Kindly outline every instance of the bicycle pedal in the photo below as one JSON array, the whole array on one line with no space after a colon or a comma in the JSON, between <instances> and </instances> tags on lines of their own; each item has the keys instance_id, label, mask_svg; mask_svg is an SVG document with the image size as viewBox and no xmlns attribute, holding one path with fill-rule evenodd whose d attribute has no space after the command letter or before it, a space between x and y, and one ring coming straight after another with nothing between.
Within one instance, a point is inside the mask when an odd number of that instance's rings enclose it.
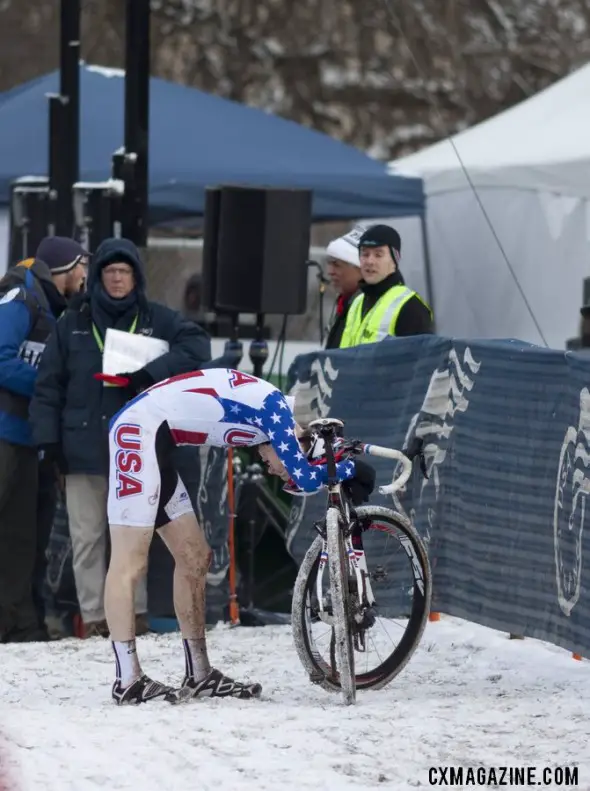
<instances>
[{"instance_id":1,"label":"bicycle pedal","mask_svg":"<svg viewBox=\"0 0 590 791\"><path fill-rule=\"evenodd\" d=\"M310 682L314 684L320 684L324 679L324 674L320 672L316 671L317 672L310 673L309 676Z\"/></svg>"}]
</instances>

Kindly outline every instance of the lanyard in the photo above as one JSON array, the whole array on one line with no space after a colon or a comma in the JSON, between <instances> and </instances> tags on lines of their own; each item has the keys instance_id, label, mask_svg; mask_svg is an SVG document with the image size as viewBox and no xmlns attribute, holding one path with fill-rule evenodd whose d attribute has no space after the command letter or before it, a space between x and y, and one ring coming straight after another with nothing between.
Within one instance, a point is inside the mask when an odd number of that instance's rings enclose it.
<instances>
[{"instance_id":1,"label":"lanyard","mask_svg":"<svg viewBox=\"0 0 590 791\"><path fill-rule=\"evenodd\" d=\"M101 353L105 352L104 351L104 344L99 332L94 322L92 326L93 334L94 338ZM138 320L138 316L136 315L128 331L132 334L134 334L137 327Z\"/></svg>"}]
</instances>

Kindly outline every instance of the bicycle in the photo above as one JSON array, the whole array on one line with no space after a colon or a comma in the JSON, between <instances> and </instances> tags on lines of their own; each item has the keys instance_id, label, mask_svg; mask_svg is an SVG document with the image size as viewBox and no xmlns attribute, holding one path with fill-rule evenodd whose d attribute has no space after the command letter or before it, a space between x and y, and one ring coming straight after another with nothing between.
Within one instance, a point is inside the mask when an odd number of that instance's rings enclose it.
<instances>
[{"instance_id":1,"label":"bicycle","mask_svg":"<svg viewBox=\"0 0 590 791\"><path fill-rule=\"evenodd\" d=\"M311 421L309 429L313 437L323 439L328 472L326 517L313 525L318 534L304 557L295 582L292 603L292 629L297 654L311 681L328 691L341 692L347 705L355 703L357 690L378 689L388 684L404 668L420 642L429 615L432 589L432 577L426 548L413 526L405 516L389 508L369 505L354 507L346 486L337 480L334 443L345 424L331 417ZM409 591L399 586L402 612L408 607L407 624L399 644L384 661L379 654L380 665L371 671L357 674L355 654L367 653L368 641L380 615L373 588L388 577L379 564L369 573L362 537L374 530L396 539L402 547L401 557L409 560L411 574L412 604L408 606L405 595ZM400 491L410 479L414 461L400 451L385 447L341 439L340 453L365 454L401 462L402 471L389 485L378 487L381 494L390 494ZM311 632L313 624L326 624L330 629L330 661L323 658ZM324 573L327 566L329 574L328 592L323 591ZM397 581L397 567L393 577Z\"/></svg>"}]
</instances>

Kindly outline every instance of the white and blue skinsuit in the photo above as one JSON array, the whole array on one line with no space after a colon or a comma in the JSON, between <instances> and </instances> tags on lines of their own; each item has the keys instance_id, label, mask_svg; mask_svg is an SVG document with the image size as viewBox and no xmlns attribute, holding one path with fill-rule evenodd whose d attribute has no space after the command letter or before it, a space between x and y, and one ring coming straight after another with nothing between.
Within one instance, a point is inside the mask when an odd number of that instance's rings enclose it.
<instances>
[{"instance_id":1,"label":"white and blue skinsuit","mask_svg":"<svg viewBox=\"0 0 590 791\"><path fill-rule=\"evenodd\" d=\"M284 465L291 479L303 493L311 494L321 489L328 481L327 465L310 465L298 442L293 414L283 394L269 382L232 369L206 369L166 380L150 388L131 401L111 421L110 448L109 524L127 524L147 527L154 524L154 503L159 502L160 472L155 446L156 432L166 422L175 445L202 445L220 447L250 447L269 442ZM179 477L176 490L167 510L170 519L180 515L173 505L189 500ZM341 482L355 476L355 461L349 460L336 463L336 473Z\"/></svg>"}]
</instances>

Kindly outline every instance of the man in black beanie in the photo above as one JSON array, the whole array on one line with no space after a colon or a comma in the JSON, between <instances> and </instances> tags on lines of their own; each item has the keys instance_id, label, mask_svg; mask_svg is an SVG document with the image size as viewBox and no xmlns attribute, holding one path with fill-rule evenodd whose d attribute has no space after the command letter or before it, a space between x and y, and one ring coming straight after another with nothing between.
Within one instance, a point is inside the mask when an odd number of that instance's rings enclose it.
<instances>
[{"instance_id":1,"label":"man in black beanie","mask_svg":"<svg viewBox=\"0 0 590 791\"><path fill-rule=\"evenodd\" d=\"M21 262L9 270L0 282L0 642L18 642L45 639L41 588L45 567L45 553L55 505L54 471L47 462L39 459L33 443L28 415L41 357L58 319L67 306L67 298L79 291L84 280L87 252L74 240L63 237L46 237L40 244L35 257Z\"/></svg>"},{"instance_id":2,"label":"man in black beanie","mask_svg":"<svg viewBox=\"0 0 590 791\"><path fill-rule=\"evenodd\" d=\"M374 225L365 231L359 241L359 255L362 278L359 285L361 293L355 298L349 309L340 348L347 348L367 343L375 343L389 336L399 337L433 333L433 319L430 307L416 292L406 286L399 268L401 257L401 240L397 230L385 225Z\"/></svg>"}]
</instances>

